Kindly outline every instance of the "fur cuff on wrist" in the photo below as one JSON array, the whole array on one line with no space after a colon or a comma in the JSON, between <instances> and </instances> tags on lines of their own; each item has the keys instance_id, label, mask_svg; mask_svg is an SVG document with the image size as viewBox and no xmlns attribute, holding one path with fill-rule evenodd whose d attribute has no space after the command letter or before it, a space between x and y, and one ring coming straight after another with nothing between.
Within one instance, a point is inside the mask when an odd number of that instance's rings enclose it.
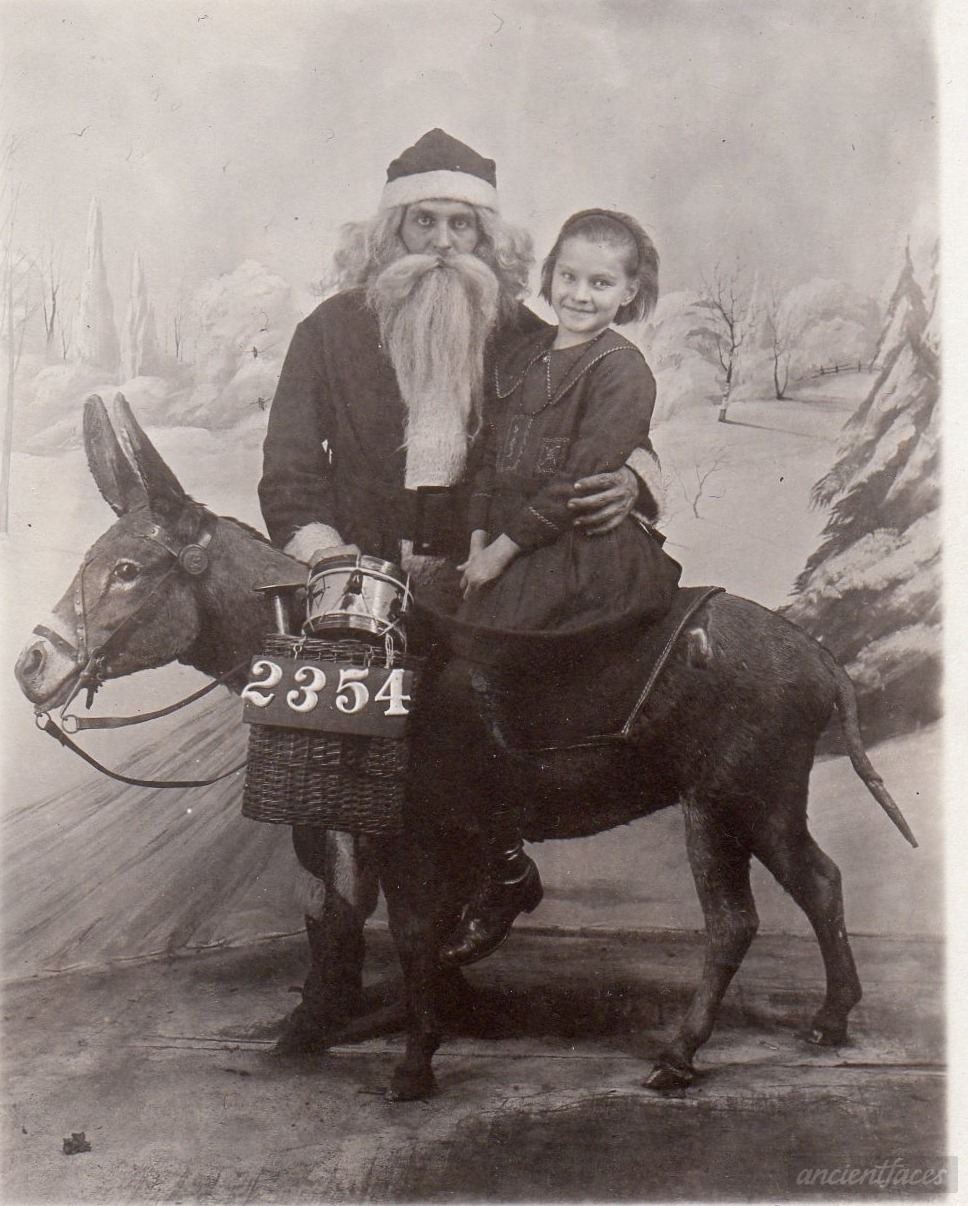
<instances>
[{"instance_id":1,"label":"fur cuff on wrist","mask_svg":"<svg viewBox=\"0 0 968 1206\"><path fill-rule=\"evenodd\" d=\"M283 549L286 554L308 565L312 561L314 553L318 550L340 545L344 543L339 533L332 527L323 523L311 523L297 530Z\"/></svg>"},{"instance_id":2,"label":"fur cuff on wrist","mask_svg":"<svg viewBox=\"0 0 968 1206\"><path fill-rule=\"evenodd\" d=\"M655 454L638 446L627 456L626 463L636 475L644 489L640 493L638 509L642 512L650 523L656 523L665 516L665 490L659 461ZM648 496L643 500L642 493Z\"/></svg>"}]
</instances>

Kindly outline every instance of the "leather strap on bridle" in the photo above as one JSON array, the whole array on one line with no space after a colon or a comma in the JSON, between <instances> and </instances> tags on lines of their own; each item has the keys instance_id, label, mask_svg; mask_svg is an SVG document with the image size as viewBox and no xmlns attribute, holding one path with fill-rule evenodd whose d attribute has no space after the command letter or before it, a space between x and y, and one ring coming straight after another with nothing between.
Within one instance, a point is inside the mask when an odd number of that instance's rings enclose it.
<instances>
[{"instance_id":1,"label":"leather strap on bridle","mask_svg":"<svg viewBox=\"0 0 968 1206\"><path fill-rule=\"evenodd\" d=\"M133 716L84 717L64 714L63 709L60 718L65 732L72 733L94 729L114 729L142 723L167 716L200 699L249 667L251 659L247 658L231 669L193 693L170 705L154 711Z\"/></svg>"},{"instance_id":2,"label":"leather strap on bridle","mask_svg":"<svg viewBox=\"0 0 968 1206\"><path fill-rule=\"evenodd\" d=\"M109 646L117 646L120 638L132 628L142 611L161 594L171 578L180 572L196 577L206 572L209 564L208 548L214 535L214 524L209 524L197 540L179 549L174 546L158 523L151 523L141 534L143 538L160 546L172 557L173 563L138 606L124 618L97 649L88 654L86 647L87 628L83 589L85 562L79 574L74 598L76 627L78 640L78 660L86 662L82 678L89 668L96 674L104 663Z\"/></svg>"},{"instance_id":3,"label":"leather strap on bridle","mask_svg":"<svg viewBox=\"0 0 968 1206\"><path fill-rule=\"evenodd\" d=\"M217 776L202 780L147 780L129 776L110 770L78 746L64 731L59 728L50 716L44 713L37 713L38 727L58 740L60 744L77 755L88 764L112 779L132 786L156 788L186 788L208 786L239 772L246 766L246 761Z\"/></svg>"}]
</instances>

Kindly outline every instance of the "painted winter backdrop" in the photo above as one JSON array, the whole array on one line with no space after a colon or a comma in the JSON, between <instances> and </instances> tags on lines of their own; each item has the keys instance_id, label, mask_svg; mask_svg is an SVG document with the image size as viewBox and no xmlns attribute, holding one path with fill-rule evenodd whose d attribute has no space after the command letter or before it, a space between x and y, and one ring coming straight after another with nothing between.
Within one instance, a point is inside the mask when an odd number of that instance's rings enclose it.
<instances>
[{"instance_id":1,"label":"painted winter backdrop","mask_svg":"<svg viewBox=\"0 0 968 1206\"><path fill-rule=\"evenodd\" d=\"M693 290L664 295L650 321L635 333L658 378L657 428L697 418L727 422L736 402L771 398L799 406L834 393L859 401L840 437L837 460L812 489L812 502L830 516L819 545L796 578L787 614L828 646L848 667L859 688L863 718L877 738L935 719L939 713L940 607L938 493L938 365L936 252L928 250L915 265L909 245L886 288L883 304L834 279L811 279L780 294L749 265L716 263ZM101 209L95 198L90 207L83 278L72 292L53 254L37 256L9 248L4 302L9 394L4 450L3 513L6 524L11 449L43 457L77 446L79 406L89 393L123 391L145 426L219 431L222 449L259 444L289 337L303 310L327 291L322 280L297 297L292 285L252 260L156 310L140 254L133 257L129 296L116 308L107 280ZM672 489L700 518L703 501L723 480L726 452L697 442L692 465L673 465Z\"/></svg>"},{"instance_id":2,"label":"painted winter backdrop","mask_svg":"<svg viewBox=\"0 0 968 1206\"><path fill-rule=\"evenodd\" d=\"M843 280L810 279L779 292L756 263L712 262L691 289L665 294L650 321L631 331L657 373L659 399L653 432L669 487L668 547L684 566L684 583L713 582L787 614L835 651L857 683L867 743L923 844L917 859L866 807L845 758L819 762L811 784L811 825L844 870L851 927L871 932L936 932L941 914L938 863L942 846L937 789L940 646L937 277L932 237L916 230L877 297L864 297ZM154 296L147 256L134 255L125 296L112 295L105 266L106 231L97 201L91 201L82 277L62 276L59 257L7 241L1 322L8 397L3 452L3 553L17 580L3 643L6 665L72 577L84 549L113 521L88 473L78 437L85 396L123 392L188 491L215 510L261 526L255 491L269 406L293 327L326 291L326 281L289 282L251 259L182 297ZM299 929L305 896L285 828L242 820L237 777L189 794L118 787L43 739L9 673L2 687L7 731L3 968L13 975L222 944ZM581 843L547 843L538 852L547 895L536 924L677 927L702 924L684 868L680 817L672 811ZM103 760L144 778L208 776L241 761L246 737L237 699L226 696L144 730L90 736L89 747ZM159 707L199 686L196 672L175 666L106 685L96 703L103 713ZM756 887L764 927L797 930L803 923L795 908L762 876Z\"/></svg>"}]
</instances>

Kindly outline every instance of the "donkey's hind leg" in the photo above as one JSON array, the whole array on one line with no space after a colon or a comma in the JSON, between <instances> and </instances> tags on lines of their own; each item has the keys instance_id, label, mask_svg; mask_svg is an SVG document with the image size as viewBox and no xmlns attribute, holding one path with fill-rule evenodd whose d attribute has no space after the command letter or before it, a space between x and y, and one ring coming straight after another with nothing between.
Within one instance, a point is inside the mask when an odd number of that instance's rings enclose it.
<instances>
[{"instance_id":1,"label":"donkey's hind leg","mask_svg":"<svg viewBox=\"0 0 968 1206\"><path fill-rule=\"evenodd\" d=\"M816 843L808 831L806 821L806 781L797 807L774 814L754 840L754 853L806 914L818 940L826 974L826 995L823 1004L802 1037L816 1045L834 1046L847 1041L847 1021L850 1010L861 1000L862 992L846 930L839 868Z\"/></svg>"},{"instance_id":2,"label":"donkey's hind leg","mask_svg":"<svg viewBox=\"0 0 968 1206\"><path fill-rule=\"evenodd\" d=\"M706 923L706 952L701 980L687 1012L673 1040L662 1052L645 1086L654 1090L686 1086L694 1078L693 1055L709 1038L714 1026L719 1006L756 933L758 920L750 883L750 850L739 835L725 830L722 819L725 813L689 800L683 802L689 860Z\"/></svg>"}]
</instances>

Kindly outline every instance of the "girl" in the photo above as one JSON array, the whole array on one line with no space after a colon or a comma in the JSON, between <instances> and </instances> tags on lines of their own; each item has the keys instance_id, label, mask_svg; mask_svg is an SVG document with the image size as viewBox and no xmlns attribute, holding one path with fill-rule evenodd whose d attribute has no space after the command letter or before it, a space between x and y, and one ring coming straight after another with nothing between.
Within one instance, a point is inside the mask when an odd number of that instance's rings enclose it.
<instances>
[{"instance_id":1,"label":"girl","mask_svg":"<svg viewBox=\"0 0 968 1206\"><path fill-rule=\"evenodd\" d=\"M496 366L494 399L470 506L470 552L461 569L463 600L450 626L452 646L467 659L493 666L514 665L518 654L533 674L538 647L565 659L582 638L595 638L610 629L657 620L669 609L682 568L662 551L662 540L650 525L659 514L660 477L648 435L655 397L655 381L640 351L611 326L645 318L657 300L658 255L651 241L634 218L594 208L569 217L543 267L541 293L557 313L558 328L532 337ZM520 827L495 815L485 840L487 865L480 884L438 957L445 966L461 966L485 957L505 940L517 914L535 909L543 894L536 865L524 852ZM644 483L642 508L605 535L587 535L572 525L567 503L577 479L624 465L635 447L647 451L635 468Z\"/></svg>"},{"instance_id":2,"label":"girl","mask_svg":"<svg viewBox=\"0 0 968 1206\"><path fill-rule=\"evenodd\" d=\"M640 351L611 326L642 319L655 307L659 256L637 221L618 212L592 209L567 219L542 269L542 296L551 303L560 325L533 337L497 365L494 404L470 506L470 552L461 568L464 600L457 614L458 628L485 662L500 656L501 635L579 637L633 622L646 623L661 617L669 607L682 568L664 553L651 525L659 514L660 478L648 434L655 397L655 381ZM645 468L634 466L644 478L646 505L607 535L589 536L573 527L566 503L578 478L621 467L635 447L648 450Z\"/></svg>"}]
</instances>

